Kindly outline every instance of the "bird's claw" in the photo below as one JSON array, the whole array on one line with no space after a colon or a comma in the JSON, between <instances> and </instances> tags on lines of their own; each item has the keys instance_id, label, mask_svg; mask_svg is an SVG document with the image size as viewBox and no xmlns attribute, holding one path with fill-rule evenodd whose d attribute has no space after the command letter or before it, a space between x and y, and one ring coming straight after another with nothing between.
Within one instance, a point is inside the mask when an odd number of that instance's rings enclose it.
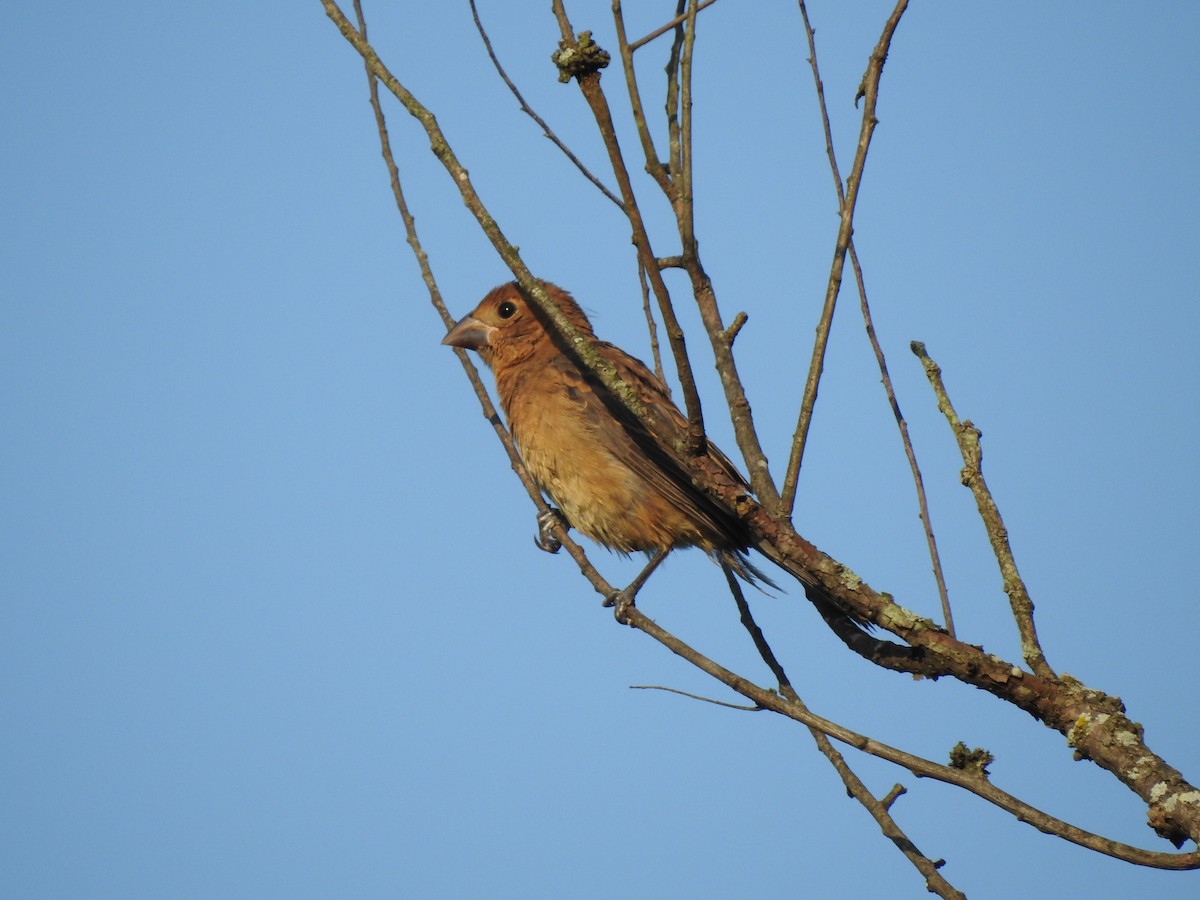
<instances>
[{"instance_id":1,"label":"bird's claw","mask_svg":"<svg viewBox=\"0 0 1200 900\"><path fill-rule=\"evenodd\" d=\"M606 597L602 604L605 607L612 607L614 611L614 616L617 621L623 624L628 624L628 612L635 607L636 592L627 588L616 592Z\"/></svg>"},{"instance_id":2,"label":"bird's claw","mask_svg":"<svg viewBox=\"0 0 1200 900\"><path fill-rule=\"evenodd\" d=\"M549 507L543 512L538 514L537 520L539 529L534 539L535 545L540 549L551 554L558 553L563 543L553 534L554 527L561 526L565 529L569 526L561 511L553 507Z\"/></svg>"},{"instance_id":3,"label":"bird's claw","mask_svg":"<svg viewBox=\"0 0 1200 900\"><path fill-rule=\"evenodd\" d=\"M628 612L635 607L635 597L651 575L661 564L665 560L669 550L661 550L651 551L649 562L632 582L624 588L606 597L602 604L606 607L613 607L616 620L623 624L630 624Z\"/></svg>"}]
</instances>

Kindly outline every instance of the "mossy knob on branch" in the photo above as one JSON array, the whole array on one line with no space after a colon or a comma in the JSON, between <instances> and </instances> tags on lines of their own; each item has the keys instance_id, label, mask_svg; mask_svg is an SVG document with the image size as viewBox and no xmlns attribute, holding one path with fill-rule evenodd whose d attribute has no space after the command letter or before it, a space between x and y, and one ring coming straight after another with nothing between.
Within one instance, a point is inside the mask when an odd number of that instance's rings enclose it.
<instances>
[{"instance_id":1,"label":"mossy knob on branch","mask_svg":"<svg viewBox=\"0 0 1200 900\"><path fill-rule=\"evenodd\" d=\"M559 42L559 49L551 54L551 59L559 70L559 82L566 83L573 77L581 77L606 67L611 59L610 54L593 42L590 31L584 31L578 35L574 43L564 39Z\"/></svg>"}]
</instances>

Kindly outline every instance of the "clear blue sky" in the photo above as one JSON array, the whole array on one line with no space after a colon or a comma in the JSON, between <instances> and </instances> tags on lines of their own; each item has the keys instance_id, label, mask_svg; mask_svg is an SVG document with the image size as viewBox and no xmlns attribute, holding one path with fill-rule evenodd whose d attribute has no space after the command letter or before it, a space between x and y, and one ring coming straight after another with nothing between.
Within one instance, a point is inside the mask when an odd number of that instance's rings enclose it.
<instances>
[{"instance_id":1,"label":"clear blue sky","mask_svg":"<svg viewBox=\"0 0 1200 900\"><path fill-rule=\"evenodd\" d=\"M616 626L568 560L533 548L534 517L429 309L387 188L359 62L314 1L289 4L9 4L0 43L0 228L0 506L0 896L11 897L926 897L918 877L845 792L805 732L782 721L628 687L648 683L731 698L646 638ZM878 325L925 470L961 636L1016 659L1016 635L949 437L907 343L921 338L941 363L959 409L984 429L986 470L1010 529L1052 665L1122 697L1155 751L1200 779L1195 602L1198 287L1196 4L966 4L914 3L892 46L856 229ZM747 310L739 358L773 467L780 474L834 238L835 208L795 4L721 2L702 15L696 91L698 219L702 251L727 315ZM518 112L484 57L465 4L366 4L374 41L395 71L436 113L482 194L535 271L575 291L603 336L646 355L626 228ZM937 760L958 740L993 750L995 783L1078 825L1159 850L1138 800L1101 772L1072 760L1064 739L983 694L952 683L915 683L848 656L797 592L753 601L802 695L818 713ZM802 481L796 522L804 535L910 606L935 615L934 591L904 461L850 294L844 294ZM1200 875L1137 870L1043 836L975 799L853 754L848 759L880 795L900 780L911 790L893 809L910 836L971 897L1197 897ZM506 277L411 120L392 105L393 139L433 266L456 315ZM641 599L657 621L748 676L766 681L711 563L694 552L672 558ZM483 3L499 51L533 103L600 173L603 160L575 87L558 85L548 59L558 35L545 5ZM825 83L845 168L858 122L851 100L888 4L813 4ZM693 341L713 435L732 450L704 341ZM571 3L575 25L615 48L607 0ZM629 4L633 34L666 20L671 4ZM594 558L615 582L637 567L598 550ZM646 51L645 77L658 81L658 49ZM604 79L615 102L624 93L615 69Z\"/></svg>"}]
</instances>

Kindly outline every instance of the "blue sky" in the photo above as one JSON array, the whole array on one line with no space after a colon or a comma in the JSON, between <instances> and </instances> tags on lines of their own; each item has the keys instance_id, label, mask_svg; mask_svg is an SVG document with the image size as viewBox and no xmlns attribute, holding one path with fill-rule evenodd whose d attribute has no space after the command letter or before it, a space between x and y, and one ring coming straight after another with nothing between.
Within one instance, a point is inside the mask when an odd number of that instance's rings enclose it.
<instances>
[{"instance_id":1,"label":"blue sky","mask_svg":"<svg viewBox=\"0 0 1200 900\"><path fill-rule=\"evenodd\" d=\"M483 419L427 301L387 188L359 61L315 3L11 6L0 42L2 209L0 652L0 893L14 897L540 897L925 896L920 879L845 792L804 731L765 715L736 712L629 685L661 685L730 698L648 639L616 626L569 561L533 549L534 513ZM1051 664L1123 699L1157 753L1199 778L1194 597L1198 297L1194 5L919 4L905 16L892 47L855 230L879 330L922 463L961 637L1015 659L1017 639L950 437L907 342L921 338L940 363L959 411L983 428L986 472L1005 515ZM750 313L736 348L766 449L780 478L835 235L835 203L794 4L720 2L702 15L696 79L698 235L725 314ZM464 4L366 5L374 43L395 72L436 114L488 205L536 272L573 290L604 338L647 354L627 229L523 117L489 67ZM846 655L797 591L753 603L802 695L817 713L937 760L958 740L992 749L996 784L1075 824L1158 850L1138 800L1024 715L957 683L913 683ZM937 611L911 484L851 294L843 294L797 502L798 529L882 590L930 616ZM910 836L971 897L1195 897L1200 875L1137 870L1043 836L973 798L852 754L848 759L879 795L901 780L910 790L893 809ZM393 141L431 263L455 315L507 277L408 116L392 104ZM734 669L766 682L715 569L699 552L672 557L640 600L654 619ZM545 8L480 3L498 50L530 101L599 173L604 161L575 86L560 86L548 61L558 30ZM811 7L843 169L859 124L851 99L888 6ZM734 449L704 341L691 341L713 437ZM574 25L614 49L608 2L571 3ZM649 32L674 4L628 4L631 34ZM592 556L612 581L630 578L638 565L598 551ZM646 216L661 229L667 212L643 177ZM645 51L644 77L658 82L660 48ZM615 104L624 92L615 69L604 79Z\"/></svg>"}]
</instances>

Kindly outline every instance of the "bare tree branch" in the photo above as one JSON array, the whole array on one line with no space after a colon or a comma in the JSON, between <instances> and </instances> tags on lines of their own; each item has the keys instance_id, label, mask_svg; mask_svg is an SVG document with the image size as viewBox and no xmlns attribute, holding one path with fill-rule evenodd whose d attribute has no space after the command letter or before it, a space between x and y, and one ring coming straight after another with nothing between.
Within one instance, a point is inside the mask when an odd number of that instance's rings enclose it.
<instances>
[{"instance_id":1,"label":"bare tree branch","mask_svg":"<svg viewBox=\"0 0 1200 900\"><path fill-rule=\"evenodd\" d=\"M855 276L866 333L880 370L882 383L900 433L902 443L912 474L917 496L920 517L930 555L932 568L943 613L943 620L948 633L955 637L955 629L943 570L932 525L922 476L909 435L907 423L900 409L887 366L885 356L876 335L868 301L864 276L852 237L847 248ZM840 208L845 204L845 194L833 145L831 126L818 64L814 30L809 19L804 0L799 0L799 8L804 25L810 54L808 60L813 74L818 106L821 116L827 152ZM818 342L826 342L832 317L832 308L829 317L823 316L818 328Z\"/></svg>"},{"instance_id":2,"label":"bare tree branch","mask_svg":"<svg viewBox=\"0 0 1200 900\"><path fill-rule=\"evenodd\" d=\"M794 504L799 472L823 366L829 328L840 289L845 258L853 232L853 218L867 155L874 129L878 121L875 115L880 81L893 35L907 6L907 0L899 0L884 26L883 32L871 56L858 95L865 98L858 143L850 175L846 183L846 193L840 209L840 221L821 319L818 330L781 494L782 511L790 517Z\"/></svg>"},{"instance_id":3,"label":"bare tree branch","mask_svg":"<svg viewBox=\"0 0 1200 900\"><path fill-rule=\"evenodd\" d=\"M587 168L525 100L521 92L508 76L494 51L491 41L479 17L475 0L468 0L476 27L484 43L485 48L499 76L517 100L521 110L527 114L542 130L544 135L561 150L580 172L589 181L606 197L623 210L623 203Z\"/></svg>"},{"instance_id":4,"label":"bare tree branch","mask_svg":"<svg viewBox=\"0 0 1200 900\"><path fill-rule=\"evenodd\" d=\"M1179 870L1200 868L1200 851L1178 854L1149 851L1105 838L1074 826L1044 812L996 787L986 780L963 771L936 764L861 735L814 714L780 694L760 687L712 660L670 633L636 609L630 609L628 624L650 636L676 654L756 704L790 718L863 752L886 759L912 771L914 775L931 778L961 787L1009 812L1021 821L1084 847L1131 863L1158 868Z\"/></svg>"},{"instance_id":5,"label":"bare tree branch","mask_svg":"<svg viewBox=\"0 0 1200 900\"><path fill-rule=\"evenodd\" d=\"M1024 582L1020 575L1008 540L1006 528L982 473L982 449L980 443L981 432L970 420L960 421L952 405L942 380L940 367L929 357L923 343L914 341L911 350L921 361L938 400L938 408L945 416L956 438L965 464L962 473L962 482L972 491L1001 572L1005 592L1009 598L1013 616L1019 632L1023 657L1034 672L1045 679L1055 677L1040 645L1033 619L1034 606Z\"/></svg>"},{"instance_id":6,"label":"bare tree branch","mask_svg":"<svg viewBox=\"0 0 1200 900\"><path fill-rule=\"evenodd\" d=\"M683 13L678 15L670 21L629 45L629 49L631 53L674 28L687 18L692 13ZM696 13L712 5L717 0L704 0L695 6Z\"/></svg>"},{"instance_id":7,"label":"bare tree branch","mask_svg":"<svg viewBox=\"0 0 1200 900\"><path fill-rule=\"evenodd\" d=\"M951 885L938 871L938 864L921 853L890 814L890 807L895 799L890 793L884 801L873 796L832 743L826 733L815 726L809 725L809 730L819 750L831 764L845 785L848 795L860 803L874 818L885 836L889 838L925 878L928 890L945 898L961 898L965 896ZM738 608L742 624L750 635L761 657L777 680L780 694L798 710L808 714L808 708L799 697L761 630L754 619L741 587L733 573L727 567L723 568L728 586Z\"/></svg>"}]
</instances>

